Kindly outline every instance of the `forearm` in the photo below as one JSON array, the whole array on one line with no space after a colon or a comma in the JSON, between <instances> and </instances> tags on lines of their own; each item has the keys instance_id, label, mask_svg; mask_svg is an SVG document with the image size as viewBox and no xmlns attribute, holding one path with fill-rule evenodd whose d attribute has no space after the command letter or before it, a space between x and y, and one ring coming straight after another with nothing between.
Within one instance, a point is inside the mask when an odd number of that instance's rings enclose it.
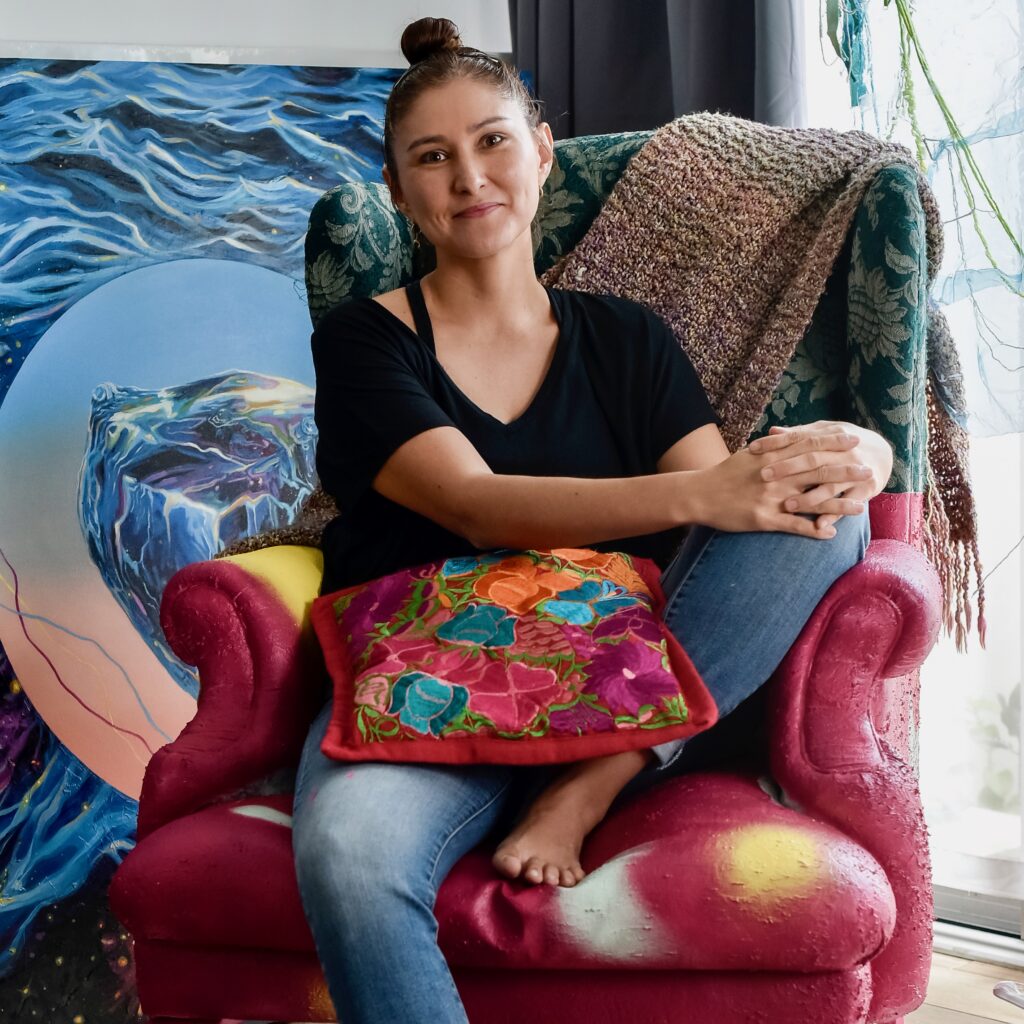
<instances>
[{"instance_id":1,"label":"forearm","mask_svg":"<svg viewBox=\"0 0 1024 1024\"><path fill-rule=\"evenodd\" d=\"M693 522L693 501L698 471L681 471L625 478L603 478L541 477L518 475L482 474L474 479L464 494L468 538L479 548L535 549L557 547L582 547L609 540L657 532Z\"/></svg>"}]
</instances>

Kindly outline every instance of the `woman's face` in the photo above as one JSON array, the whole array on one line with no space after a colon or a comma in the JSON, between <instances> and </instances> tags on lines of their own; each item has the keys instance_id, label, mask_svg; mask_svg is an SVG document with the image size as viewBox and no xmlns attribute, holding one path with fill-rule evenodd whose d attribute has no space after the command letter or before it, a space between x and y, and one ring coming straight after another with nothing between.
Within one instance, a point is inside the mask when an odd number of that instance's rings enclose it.
<instances>
[{"instance_id":1,"label":"woman's face","mask_svg":"<svg viewBox=\"0 0 1024 1024\"><path fill-rule=\"evenodd\" d=\"M413 220L438 252L466 258L484 258L509 246L529 232L538 205L539 189L551 168L552 136L547 123L531 130L519 105L487 83L468 79L456 79L422 93L396 128L392 144L399 179L394 181L386 167L383 174L398 208Z\"/></svg>"}]
</instances>

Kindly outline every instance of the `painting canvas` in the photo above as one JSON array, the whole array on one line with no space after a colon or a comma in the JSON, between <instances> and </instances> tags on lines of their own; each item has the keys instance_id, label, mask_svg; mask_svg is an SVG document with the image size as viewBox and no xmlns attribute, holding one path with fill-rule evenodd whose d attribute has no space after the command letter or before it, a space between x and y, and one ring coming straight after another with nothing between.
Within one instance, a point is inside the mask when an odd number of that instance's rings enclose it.
<instances>
[{"instance_id":1,"label":"painting canvas","mask_svg":"<svg viewBox=\"0 0 1024 1024\"><path fill-rule=\"evenodd\" d=\"M16 59L0 61L0 699L0 1015L12 1019L134 1020L139 1014L128 937L105 905L108 879L134 843L137 802L146 765L155 750L175 738L194 713L198 680L166 647L157 618L162 587L180 566L211 556L237 538L289 522L315 484L312 368L303 277L303 239L310 208L325 190L348 179L380 180L383 109L397 70Z\"/></svg>"}]
</instances>

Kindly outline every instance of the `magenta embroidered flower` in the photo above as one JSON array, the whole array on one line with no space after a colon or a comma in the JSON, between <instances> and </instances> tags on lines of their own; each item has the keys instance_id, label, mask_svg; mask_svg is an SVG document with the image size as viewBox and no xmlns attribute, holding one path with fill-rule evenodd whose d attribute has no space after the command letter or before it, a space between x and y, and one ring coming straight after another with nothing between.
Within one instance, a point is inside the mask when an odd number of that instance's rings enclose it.
<instances>
[{"instance_id":1,"label":"magenta embroidered flower","mask_svg":"<svg viewBox=\"0 0 1024 1024\"><path fill-rule=\"evenodd\" d=\"M632 644L624 643L606 650L604 657L602 677L593 681L594 692L613 714L635 714L643 704L659 704L662 698L678 694L678 689L672 675L663 671L661 652L644 644Z\"/></svg>"},{"instance_id":2,"label":"magenta embroidered flower","mask_svg":"<svg viewBox=\"0 0 1024 1024\"><path fill-rule=\"evenodd\" d=\"M496 662L483 651L451 649L437 652L424 663L424 670L439 679L469 687L473 687L488 671L494 671L491 667Z\"/></svg>"},{"instance_id":3,"label":"magenta embroidered flower","mask_svg":"<svg viewBox=\"0 0 1024 1024\"><path fill-rule=\"evenodd\" d=\"M569 695L551 669L528 666L520 663L501 664L493 662L472 689L469 709L491 719L497 728L504 731L518 731L529 725L539 710L551 704L569 699Z\"/></svg>"},{"instance_id":4,"label":"magenta embroidered flower","mask_svg":"<svg viewBox=\"0 0 1024 1024\"><path fill-rule=\"evenodd\" d=\"M420 667L437 649L436 643L430 638L411 633L407 633L385 638L373 647L374 671L389 675L401 672L411 667ZM383 655L387 655L382 661L375 661Z\"/></svg>"},{"instance_id":5,"label":"magenta embroidered flower","mask_svg":"<svg viewBox=\"0 0 1024 1024\"><path fill-rule=\"evenodd\" d=\"M574 735L584 735L596 732L614 731L616 725L611 715L596 710L586 703L580 701L571 707L551 712L549 718L551 730L555 733Z\"/></svg>"},{"instance_id":6,"label":"magenta embroidered flower","mask_svg":"<svg viewBox=\"0 0 1024 1024\"><path fill-rule=\"evenodd\" d=\"M650 613L635 606L621 610L610 616L604 618L594 627L592 635L595 640L614 637L627 636L657 644L663 639L658 623Z\"/></svg>"},{"instance_id":7,"label":"magenta embroidered flower","mask_svg":"<svg viewBox=\"0 0 1024 1024\"><path fill-rule=\"evenodd\" d=\"M359 646L357 653L361 653L363 645L378 623L386 623L392 619L410 594L409 580L399 575L390 575L382 578L355 595L343 614L345 625L353 638L353 647Z\"/></svg>"}]
</instances>

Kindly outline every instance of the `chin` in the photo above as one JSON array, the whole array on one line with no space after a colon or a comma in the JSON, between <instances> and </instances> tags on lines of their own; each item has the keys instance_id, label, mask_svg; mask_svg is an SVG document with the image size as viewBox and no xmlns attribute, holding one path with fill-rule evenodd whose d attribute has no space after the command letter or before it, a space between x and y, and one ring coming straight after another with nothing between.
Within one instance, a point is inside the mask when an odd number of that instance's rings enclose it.
<instances>
[{"instance_id":1,"label":"chin","mask_svg":"<svg viewBox=\"0 0 1024 1024\"><path fill-rule=\"evenodd\" d=\"M527 239L526 245L532 257L532 239L529 224L525 230L514 234L503 231L499 235L470 240L462 238L459 243L444 247L453 256L465 259L484 259L494 256L519 244L524 233Z\"/></svg>"}]
</instances>

